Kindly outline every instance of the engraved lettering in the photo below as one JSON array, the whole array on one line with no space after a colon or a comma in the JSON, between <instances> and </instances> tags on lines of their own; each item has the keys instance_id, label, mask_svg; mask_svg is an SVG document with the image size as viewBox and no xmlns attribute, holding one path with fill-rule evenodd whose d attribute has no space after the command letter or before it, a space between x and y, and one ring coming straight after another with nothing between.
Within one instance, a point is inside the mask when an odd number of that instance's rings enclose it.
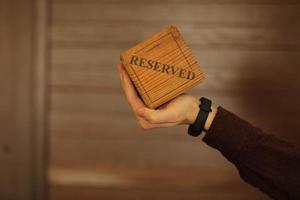
<instances>
[{"instance_id":1,"label":"engraved lettering","mask_svg":"<svg viewBox=\"0 0 300 200\"><path fill-rule=\"evenodd\" d=\"M143 67L147 67L143 64L145 64L146 60L147 59L141 58L139 64L139 66Z\"/></svg>"},{"instance_id":2,"label":"engraved lettering","mask_svg":"<svg viewBox=\"0 0 300 200\"><path fill-rule=\"evenodd\" d=\"M153 70L160 71L159 66L160 68L160 63L158 62L156 62L154 67Z\"/></svg>"},{"instance_id":3,"label":"engraved lettering","mask_svg":"<svg viewBox=\"0 0 300 200\"><path fill-rule=\"evenodd\" d=\"M171 70L173 75L177 74L175 73L180 69L173 66L171 66Z\"/></svg>"},{"instance_id":4,"label":"engraved lettering","mask_svg":"<svg viewBox=\"0 0 300 200\"><path fill-rule=\"evenodd\" d=\"M179 72L179 77L184 78L186 78L185 75L186 70L184 69L180 69Z\"/></svg>"},{"instance_id":5,"label":"engraved lettering","mask_svg":"<svg viewBox=\"0 0 300 200\"><path fill-rule=\"evenodd\" d=\"M132 56L131 59L130 64L138 65L137 62L139 58L136 56Z\"/></svg>"},{"instance_id":6,"label":"engraved lettering","mask_svg":"<svg viewBox=\"0 0 300 200\"><path fill-rule=\"evenodd\" d=\"M167 73L168 75L169 71L168 71L170 67L171 66L169 66L165 64L164 64L162 68L162 73Z\"/></svg>"},{"instance_id":7,"label":"engraved lettering","mask_svg":"<svg viewBox=\"0 0 300 200\"><path fill-rule=\"evenodd\" d=\"M153 68L154 64L153 62L155 61L149 60L148 61L148 68L151 69Z\"/></svg>"},{"instance_id":8,"label":"engraved lettering","mask_svg":"<svg viewBox=\"0 0 300 200\"><path fill-rule=\"evenodd\" d=\"M195 78L195 73L191 71L188 71L187 79L192 80Z\"/></svg>"},{"instance_id":9,"label":"engraved lettering","mask_svg":"<svg viewBox=\"0 0 300 200\"><path fill-rule=\"evenodd\" d=\"M146 58L136 56L132 56L131 59L130 64L136 65L137 66L146 68L152 70L162 73L173 75L184 79L191 80L195 79L196 76L194 72L180 67L174 66L172 66L155 61L146 59Z\"/></svg>"}]
</instances>

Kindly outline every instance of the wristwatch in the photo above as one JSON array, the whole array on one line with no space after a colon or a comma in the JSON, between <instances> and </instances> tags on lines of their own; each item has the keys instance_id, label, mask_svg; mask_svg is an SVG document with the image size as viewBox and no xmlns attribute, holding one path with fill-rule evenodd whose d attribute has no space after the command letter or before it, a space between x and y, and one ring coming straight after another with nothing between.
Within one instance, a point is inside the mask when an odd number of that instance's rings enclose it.
<instances>
[{"instance_id":1,"label":"wristwatch","mask_svg":"<svg viewBox=\"0 0 300 200\"><path fill-rule=\"evenodd\" d=\"M199 106L200 110L199 111L196 119L194 123L190 125L189 126L188 130L188 134L195 137L200 135L202 132L204 128L206 120L207 120L209 113L209 112L213 111L211 109L212 101L204 97L203 97L199 99L201 103Z\"/></svg>"}]
</instances>

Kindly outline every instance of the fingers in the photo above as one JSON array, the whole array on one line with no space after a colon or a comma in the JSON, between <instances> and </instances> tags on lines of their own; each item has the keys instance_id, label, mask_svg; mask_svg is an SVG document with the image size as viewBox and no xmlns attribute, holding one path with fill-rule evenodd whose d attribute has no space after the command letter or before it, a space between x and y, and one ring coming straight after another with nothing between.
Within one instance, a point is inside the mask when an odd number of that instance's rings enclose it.
<instances>
[{"instance_id":1,"label":"fingers","mask_svg":"<svg viewBox=\"0 0 300 200\"><path fill-rule=\"evenodd\" d=\"M131 106L135 112L140 108L145 106L144 104L138 96L132 83L127 73L122 65L118 65L119 72L122 85L124 91L126 96L126 98L128 102Z\"/></svg>"},{"instance_id":2,"label":"fingers","mask_svg":"<svg viewBox=\"0 0 300 200\"><path fill-rule=\"evenodd\" d=\"M156 110L147 108L142 101L138 96L134 87L127 73L122 65L118 65L118 68L121 81L122 87L124 91L128 102L132 108L138 120L138 122L141 128L146 129L150 129L162 127L170 127L176 125L176 117L173 111L169 109L165 108L161 110Z\"/></svg>"},{"instance_id":3,"label":"fingers","mask_svg":"<svg viewBox=\"0 0 300 200\"><path fill-rule=\"evenodd\" d=\"M156 124L150 123L144 119L142 118L138 118L138 120L140 128L145 129L145 130L148 129L160 128L165 127L170 127L176 125L173 123L168 123Z\"/></svg>"},{"instance_id":4,"label":"fingers","mask_svg":"<svg viewBox=\"0 0 300 200\"><path fill-rule=\"evenodd\" d=\"M124 69L122 65L119 65L118 67L119 71L122 84L124 91L126 95L126 96L131 103L136 98L138 97L132 84L129 78L127 73Z\"/></svg>"},{"instance_id":5,"label":"fingers","mask_svg":"<svg viewBox=\"0 0 300 200\"><path fill-rule=\"evenodd\" d=\"M149 123L158 124L162 124L167 123L176 124L177 122L177 117L175 112L167 108L165 108L161 110L155 110L144 107L145 108L142 108L138 109L137 114L141 117L148 121Z\"/></svg>"}]
</instances>

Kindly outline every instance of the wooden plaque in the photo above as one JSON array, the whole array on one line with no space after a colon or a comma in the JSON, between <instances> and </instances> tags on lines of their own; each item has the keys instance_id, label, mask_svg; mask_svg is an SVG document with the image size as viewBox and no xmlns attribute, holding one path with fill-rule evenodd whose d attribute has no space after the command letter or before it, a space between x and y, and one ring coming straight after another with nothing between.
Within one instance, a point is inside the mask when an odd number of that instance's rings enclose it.
<instances>
[{"instance_id":1,"label":"wooden plaque","mask_svg":"<svg viewBox=\"0 0 300 200\"><path fill-rule=\"evenodd\" d=\"M195 58L192 54L191 50L184 41L177 28L173 26L169 26L162 30L161 32L157 33L148 39L121 54L121 60L132 81L145 104L150 108L156 108L188 90L200 82L204 79L203 73L200 68Z\"/></svg>"}]
</instances>

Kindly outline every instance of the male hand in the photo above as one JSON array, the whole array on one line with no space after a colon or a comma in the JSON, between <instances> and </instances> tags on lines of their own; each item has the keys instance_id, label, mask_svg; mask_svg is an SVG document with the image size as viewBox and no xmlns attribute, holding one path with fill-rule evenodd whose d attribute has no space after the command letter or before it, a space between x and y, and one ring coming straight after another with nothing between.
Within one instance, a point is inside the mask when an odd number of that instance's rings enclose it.
<instances>
[{"instance_id":1,"label":"male hand","mask_svg":"<svg viewBox=\"0 0 300 200\"><path fill-rule=\"evenodd\" d=\"M183 94L177 97L168 103L164 105L157 109L151 109L147 108L137 94L133 85L127 73L122 64L119 64L118 68L123 89L125 93L126 98L134 113L136 117L141 128L145 129L149 129L159 127L169 127L174 126L180 124L192 124L195 120L199 111L199 100L194 97L190 95Z\"/></svg>"}]
</instances>

